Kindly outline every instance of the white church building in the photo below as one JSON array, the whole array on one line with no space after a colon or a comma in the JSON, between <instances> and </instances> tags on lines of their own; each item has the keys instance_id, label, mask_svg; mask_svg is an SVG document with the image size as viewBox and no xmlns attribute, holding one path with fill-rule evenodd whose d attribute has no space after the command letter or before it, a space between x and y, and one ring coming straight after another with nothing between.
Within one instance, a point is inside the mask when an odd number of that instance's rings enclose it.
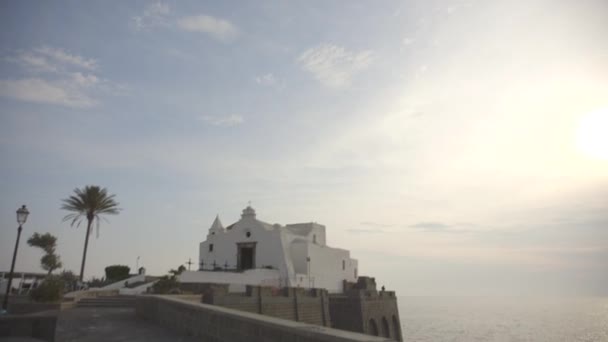
<instances>
[{"instance_id":1,"label":"white church building","mask_svg":"<svg viewBox=\"0 0 608 342\"><path fill-rule=\"evenodd\" d=\"M250 205L243 210L240 220L226 227L222 225L220 218L216 217L208 232L206 240L199 244L199 271L185 271L180 276L180 283L226 283L237 288L248 285L282 286L312 288L324 288L333 293L342 292L344 279L350 282L357 282L357 260L351 258L348 250L329 247L326 243L326 235L325 226L315 223L302 223L282 225L266 223L257 219L255 210Z\"/></svg>"}]
</instances>

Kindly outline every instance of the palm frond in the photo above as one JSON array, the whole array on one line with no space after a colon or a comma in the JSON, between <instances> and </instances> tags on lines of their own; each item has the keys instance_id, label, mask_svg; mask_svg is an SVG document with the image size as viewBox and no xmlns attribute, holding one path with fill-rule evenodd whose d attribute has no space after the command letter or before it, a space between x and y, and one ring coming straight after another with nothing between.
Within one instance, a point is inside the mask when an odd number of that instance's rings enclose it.
<instances>
[{"instance_id":1,"label":"palm frond","mask_svg":"<svg viewBox=\"0 0 608 342\"><path fill-rule=\"evenodd\" d=\"M100 215L116 215L120 213L119 203L115 201L115 194L109 195L106 188L102 188L98 186L92 186L88 185L83 188L78 188L74 189L73 194L67 198L62 200L62 204L61 209L71 212L63 218L63 221L71 221L71 226L77 223L77 228L84 220L91 221L96 221L97 236L99 236L100 218L106 219Z\"/></svg>"}]
</instances>

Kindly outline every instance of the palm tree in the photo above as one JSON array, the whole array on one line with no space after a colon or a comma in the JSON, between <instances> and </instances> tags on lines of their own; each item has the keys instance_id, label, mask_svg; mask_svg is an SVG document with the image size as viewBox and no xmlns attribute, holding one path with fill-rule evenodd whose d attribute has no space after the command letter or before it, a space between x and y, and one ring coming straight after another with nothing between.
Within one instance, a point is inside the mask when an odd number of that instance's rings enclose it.
<instances>
[{"instance_id":1,"label":"palm tree","mask_svg":"<svg viewBox=\"0 0 608 342\"><path fill-rule=\"evenodd\" d=\"M100 215L104 214L115 215L119 213L118 203L114 199L115 195L108 195L106 188L101 188L98 186L86 186L82 189L75 188L74 192L75 194L66 199L62 200L63 204L61 209L72 212L64 217L63 222L71 220L71 226L77 223L77 228L86 218L87 226L80 275L79 280L83 280L89 238L91 233L93 221L97 221L97 228L99 228Z\"/></svg>"}]
</instances>

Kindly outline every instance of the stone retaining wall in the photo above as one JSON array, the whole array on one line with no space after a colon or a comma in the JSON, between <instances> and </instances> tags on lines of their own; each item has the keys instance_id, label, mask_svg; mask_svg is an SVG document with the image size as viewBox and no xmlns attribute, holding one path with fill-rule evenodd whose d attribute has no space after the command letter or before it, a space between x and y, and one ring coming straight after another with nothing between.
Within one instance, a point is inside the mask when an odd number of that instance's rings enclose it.
<instances>
[{"instance_id":1,"label":"stone retaining wall","mask_svg":"<svg viewBox=\"0 0 608 342\"><path fill-rule=\"evenodd\" d=\"M58 311L62 309L62 302L50 303L27 302L17 303L13 303L9 302L8 312L11 314L17 314L19 315L24 314L28 314L37 312L50 311Z\"/></svg>"},{"instance_id":2,"label":"stone retaining wall","mask_svg":"<svg viewBox=\"0 0 608 342\"><path fill-rule=\"evenodd\" d=\"M7 337L30 337L45 341L52 342L55 340L55 333L57 318L57 312L46 312L27 315L4 315L0 316L0 339Z\"/></svg>"},{"instance_id":3,"label":"stone retaining wall","mask_svg":"<svg viewBox=\"0 0 608 342\"><path fill-rule=\"evenodd\" d=\"M136 311L138 316L171 329L182 334L199 337L207 342L235 342L244 341L257 342L280 341L316 342L375 342L390 341L387 339L333 329L315 325L292 321L205 304L189 302L181 299L168 296L152 295L143 295L136 298Z\"/></svg>"},{"instance_id":4,"label":"stone retaining wall","mask_svg":"<svg viewBox=\"0 0 608 342\"><path fill-rule=\"evenodd\" d=\"M381 336L391 338L395 340L402 341L402 336L396 295L394 291L377 290L374 278L360 276L357 283L349 283L345 282L344 286L345 290L343 294L335 295L331 295L329 299L330 312L332 323L332 327L341 329L369 334L375 336Z\"/></svg>"},{"instance_id":5,"label":"stone retaining wall","mask_svg":"<svg viewBox=\"0 0 608 342\"><path fill-rule=\"evenodd\" d=\"M228 293L226 286L216 285L211 285L203 294L203 303L216 305L228 308L296 321L325 326L331 326L331 322L329 312L329 302L327 290L319 289L284 288L276 288L256 286L247 286L245 293Z\"/></svg>"}]
</instances>

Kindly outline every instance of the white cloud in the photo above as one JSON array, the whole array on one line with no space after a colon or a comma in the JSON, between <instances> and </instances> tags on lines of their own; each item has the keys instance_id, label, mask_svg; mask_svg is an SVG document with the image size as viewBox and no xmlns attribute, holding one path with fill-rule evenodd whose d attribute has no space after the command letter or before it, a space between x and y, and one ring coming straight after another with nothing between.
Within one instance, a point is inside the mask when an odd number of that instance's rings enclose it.
<instances>
[{"instance_id":1,"label":"white cloud","mask_svg":"<svg viewBox=\"0 0 608 342\"><path fill-rule=\"evenodd\" d=\"M226 20L206 15L199 15L197 16L190 16L179 19L177 23L178 27L183 30L193 32L199 32L207 34L220 41L227 42L237 37L238 31L232 23Z\"/></svg>"},{"instance_id":2,"label":"white cloud","mask_svg":"<svg viewBox=\"0 0 608 342\"><path fill-rule=\"evenodd\" d=\"M57 66L49 62L45 57L28 52L29 53L22 53L16 57L10 57L6 58L7 61L15 63L20 65L24 69L29 72L33 73L38 72L58 72Z\"/></svg>"},{"instance_id":3,"label":"white cloud","mask_svg":"<svg viewBox=\"0 0 608 342\"><path fill-rule=\"evenodd\" d=\"M98 102L92 94L101 92L110 93L115 93L121 89L116 85L100 78L94 74L98 68L97 60L66 52L62 49L46 46L22 52L17 52L15 56L4 58L6 61L17 64L27 75L21 78L6 79L0 80L0 96L28 102L54 104L68 107L83 108L95 106Z\"/></svg>"},{"instance_id":4,"label":"white cloud","mask_svg":"<svg viewBox=\"0 0 608 342\"><path fill-rule=\"evenodd\" d=\"M264 75L258 76L255 78L255 82L260 85L267 86L273 86L277 84L277 80L275 76L271 73L269 73Z\"/></svg>"},{"instance_id":5,"label":"white cloud","mask_svg":"<svg viewBox=\"0 0 608 342\"><path fill-rule=\"evenodd\" d=\"M96 70L98 66L97 61L93 59L88 59L81 56L68 53L61 49L48 47L43 47L33 50L41 56L48 57L51 61L61 65L66 65L83 69L90 70Z\"/></svg>"},{"instance_id":6,"label":"white cloud","mask_svg":"<svg viewBox=\"0 0 608 342\"><path fill-rule=\"evenodd\" d=\"M50 72L55 73L61 72L71 68L75 68L84 70L93 71L98 68L97 60L85 58L79 55L71 54L61 49L48 47L41 47L32 50L18 53L17 55L5 58L6 61L17 64L26 71L30 73Z\"/></svg>"},{"instance_id":7,"label":"white cloud","mask_svg":"<svg viewBox=\"0 0 608 342\"><path fill-rule=\"evenodd\" d=\"M95 85L99 83L99 79L94 75L90 74L86 75L79 72L77 72L72 74L72 79L74 83L75 84L82 87L90 87Z\"/></svg>"},{"instance_id":8,"label":"white cloud","mask_svg":"<svg viewBox=\"0 0 608 342\"><path fill-rule=\"evenodd\" d=\"M322 44L313 48L306 50L297 60L303 69L311 73L315 79L325 86L332 88L343 88L350 85L354 76L359 72L367 68L372 62L374 58L374 53L370 50L366 50L357 52L351 51L339 46L331 44Z\"/></svg>"},{"instance_id":9,"label":"white cloud","mask_svg":"<svg viewBox=\"0 0 608 342\"><path fill-rule=\"evenodd\" d=\"M203 14L199 15L187 16L176 19L175 16L171 16L171 10L168 4L163 3L159 1L146 7L142 14L131 17L131 23L135 30L140 31L155 27L176 27L183 31L204 33L219 41L226 42L233 40L238 34L238 30L230 21Z\"/></svg>"},{"instance_id":10,"label":"white cloud","mask_svg":"<svg viewBox=\"0 0 608 342\"><path fill-rule=\"evenodd\" d=\"M215 126L228 127L239 125L244 123L244 119L241 115L234 115L222 116L203 116L199 119L204 122Z\"/></svg>"},{"instance_id":11,"label":"white cloud","mask_svg":"<svg viewBox=\"0 0 608 342\"><path fill-rule=\"evenodd\" d=\"M414 43L415 41L415 39L408 37L407 37L403 39L403 44L404 46L408 46Z\"/></svg>"},{"instance_id":12,"label":"white cloud","mask_svg":"<svg viewBox=\"0 0 608 342\"><path fill-rule=\"evenodd\" d=\"M0 80L0 96L7 97L26 102L44 103L61 105L69 107L82 108L94 106L97 102L85 93L82 90L78 85L78 81L75 83L65 80L51 81L39 78L25 78L27 79L9 80Z\"/></svg>"},{"instance_id":13,"label":"white cloud","mask_svg":"<svg viewBox=\"0 0 608 342\"><path fill-rule=\"evenodd\" d=\"M138 31L150 28L159 26L163 27L170 26L169 18L168 17L170 13L170 9L169 5L161 2L157 2L152 4L145 8L143 13L138 16L133 16L131 19L133 27Z\"/></svg>"}]
</instances>

